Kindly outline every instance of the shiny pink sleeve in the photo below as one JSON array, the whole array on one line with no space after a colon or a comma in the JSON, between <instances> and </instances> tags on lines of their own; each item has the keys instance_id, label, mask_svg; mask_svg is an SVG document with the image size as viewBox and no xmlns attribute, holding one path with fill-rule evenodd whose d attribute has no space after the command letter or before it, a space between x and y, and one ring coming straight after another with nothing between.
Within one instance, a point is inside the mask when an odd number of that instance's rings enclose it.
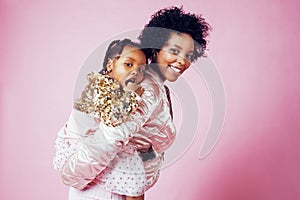
<instances>
[{"instance_id":1,"label":"shiny pink sleeve","mask_svg":"<svg viewBox=\"0 0 300 200\"><path fill-rule=\"evenodd\" d=\"M84 188L93 180L96 175L100 173L123 147L129 141L129 130L125 131L126 127L116 128L109 127L102 123L97 123L92 116L81 112L74 109L71 114L66 126L59 132L56 142L56 154L54 160L54 165L56 169L60 171L64 184L80 189Z\"/></svg>"},{"instance_id":2,"label":"shiny pink sleeve","mask_svg":"<svg viewBox=\"0 0 300 200\"><path fill-rule=\"evenodd\" d=\"M161 154L167 150L171 146L175 139L176 134L176 130L170 113L170 105L167 98L164 87L156 84L153 82L149 82L145 81L146 85L141 85L146 88L145 91L151 91L151 93L145 93L142 97L147 104L151 104L151 101L156 101L156 106L153 112L149 112L150 116L147 116L147 119L141 127L138 132L134 134L134 138L142 143L151 143L155 151Z\"/></svg>"}]
</instances>

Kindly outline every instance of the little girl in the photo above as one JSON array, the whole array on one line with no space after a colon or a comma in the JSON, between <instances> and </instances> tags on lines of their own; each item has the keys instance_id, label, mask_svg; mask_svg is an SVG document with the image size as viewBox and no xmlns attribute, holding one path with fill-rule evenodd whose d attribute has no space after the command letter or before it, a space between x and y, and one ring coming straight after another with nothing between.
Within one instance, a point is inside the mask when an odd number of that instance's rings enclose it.
<instances>
[{"instance_id":1,"label":"little girl","mask_svg":"<svg viewBox=\"0 0 300 200\"><path fill-rule=\"evenodd\" d=\"M103 131L112 127L118 126L125 122L128 116L135 111L138 106L139 96L143 93L143 89L138 84L143 80L146 62L145 55L138 45L128 39L116 40L111 43L107 49L103 64L103 69L98 73L90 73L87 77L89 82L81 96L74 104L74 109L65 128L60 131L56 143L56 155L54 161L55 168L61 170L69 155L77 151L80 147L79 142L94 134L95 126L100 126ZM121 151L115 155L114 159L105 158L102 166L103 170L99 170L100 174L88 185L89 189L83 190L70 189L69 199L85 199L104 198L109 195L122 196L126 196L126 200L133 199L144 199L143 195L146 189L147 184L144 166L141 158L137 152L130 146L120 144ZM105 150L103 150L103 156L105 157ZM101 126L103 123L107 126Z\"/></svg>"}]
</instances>

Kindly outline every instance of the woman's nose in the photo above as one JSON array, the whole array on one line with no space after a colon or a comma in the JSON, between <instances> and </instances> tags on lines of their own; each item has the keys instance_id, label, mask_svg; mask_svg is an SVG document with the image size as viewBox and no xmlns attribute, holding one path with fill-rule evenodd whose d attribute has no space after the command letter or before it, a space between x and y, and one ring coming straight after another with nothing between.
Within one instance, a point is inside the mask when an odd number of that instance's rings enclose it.
<instances>
[{"instance_id":1,"label":"woman's nose","mask_svg":"<svg viewBox=\"0 0 300 200\"><path fill-rule=\"evenodd\" d=\"M186 62L186 59L184 57L180 56L178 56L177 59L177 61L180 65L185 66Z\"/></svg>"}]
</instances>

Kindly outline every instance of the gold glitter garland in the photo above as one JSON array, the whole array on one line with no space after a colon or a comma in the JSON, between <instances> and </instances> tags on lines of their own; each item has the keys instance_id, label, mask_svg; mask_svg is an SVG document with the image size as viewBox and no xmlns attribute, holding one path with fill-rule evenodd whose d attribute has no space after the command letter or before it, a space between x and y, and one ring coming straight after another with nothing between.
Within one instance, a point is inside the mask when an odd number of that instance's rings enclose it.
<instances>
[{"instance_id":1,"label":"gold glitter garland","mask_svg":"<svg viewBox=\"0 0 300 200\"><path fill-rule=\"evenodd\" d=\"M103 75L98 73L93 72L87 75L88 83L85 89L82 93L80 98L74 102L74 108L80 111L84 112L88 114L93 113L97 117L101 119L106 125L111 126L116 126L125 121L129 115L129 114L134 112L138 106L137 94L131 91L124 91L121 87L119 83L112 78L107 75Z\"/></svg>"}]
</instances>

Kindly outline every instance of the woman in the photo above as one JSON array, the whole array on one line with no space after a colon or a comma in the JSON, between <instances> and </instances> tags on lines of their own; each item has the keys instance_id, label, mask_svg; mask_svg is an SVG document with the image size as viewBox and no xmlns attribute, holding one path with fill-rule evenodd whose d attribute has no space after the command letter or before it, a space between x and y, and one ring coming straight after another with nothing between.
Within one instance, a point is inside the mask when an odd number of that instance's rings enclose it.
<instances>
[{"instance_id":1,"label":"woman","mask_svg":"<svg viewBox=\"0 0 300 200\"><path fill-rule=\"evenodd\" d=\"M145 51L147 58L152 61L145 72L154 79L155 79L160 90L158 95L163 96L166 94L170 105L170 115L172 116L172 110L168 88L163 85L166 80L172 82L176 81L190 66L192 62L194 62L199 58L204 55L206 48L207 41L206 39L211 29L210 25L200 16L193 14L184 12L182 8L174 7L173 7L160 10L153 15L149 22L145 27L139 37L141 43L141 47L146 49ZM159 173L162 160L159 164L152 162L144 162L146 174L151 175L151 172ZM158 176L152 177L153 179L151 187L157 180ZM155 140L151 140L151 142L155 149ZM136 136L140 134L136 132Z\"/></svg>"},{"instance_id":2,"label":"woman","mask_svg":"<svg viewBox=\"0 0 300 200\"><path fill-rule=\"evenodd\" d=\"M142 47L147 49L146 54L147 58L152 61L145 73L145 78L141 85L145 90L142 96L142 102L135 114L131 119L120 126L108 129L104 133L102 128L97 128L96 133L82 141L78 150L68 157L61 170L62 177L65 184L75 187L80 190L70 189L70 196L75 193L80 193L82 189L88 190L92 192L91 198L102 199L100 190L104 190L99 185L99 179L101 179L101 173L107 165L103 160L110 161L126 146L133 146L138 149L151 144L150 155L155 155L149 160L144 160L144 165L147 179L148 189L154 185L158 179L160 167L163 159L163 155L173 142L175 138L175 129L171 117L172 113L168 91L163 84L166 80L173 82L187 69L193 61L202 56L206 47L206 42L205 38L208 34L210 27L201 16L197 16L189 13L185 13L181 8L174 7L163 9L154 14L139 37ZM115 136L110 145L105 148L106 154L99 153L98 148L103 150L102 145L103 135ZM113 193L108 199L123 199L122 195Z\"/></svg>"}]
</instances>

